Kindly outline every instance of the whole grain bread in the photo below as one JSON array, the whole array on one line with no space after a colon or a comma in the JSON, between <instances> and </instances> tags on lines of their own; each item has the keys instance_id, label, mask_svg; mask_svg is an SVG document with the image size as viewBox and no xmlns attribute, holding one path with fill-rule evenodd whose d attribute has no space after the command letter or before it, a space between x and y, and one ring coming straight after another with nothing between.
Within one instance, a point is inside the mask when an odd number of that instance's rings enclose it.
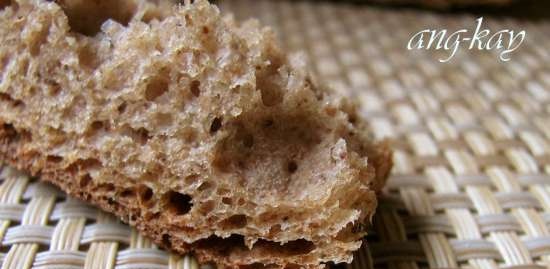
<instances>
[{"instance_id":1,"label":"whole grain bread","mask_svg":"<svg viewBox=\"0 0 550 269\"><path fill-rule=\"evenodd\" d=\"M67 192L113 213L162 245L181 253L193 252L200 262L212 261L222 267L320 268L327 262L349 262L365 234L364 225L375 212L376 196L391 168L391 154L387 145L373 143L352 102L333 96L313 83L304 70L304 62L281 52L270 29L262 28L253 20L240 25L228 17L222 17L216 7L205 1L170 8L144 1L70 0L56 2L41 0L0 1L0 160L55 184Z\"/></svg>"}]
</instances>

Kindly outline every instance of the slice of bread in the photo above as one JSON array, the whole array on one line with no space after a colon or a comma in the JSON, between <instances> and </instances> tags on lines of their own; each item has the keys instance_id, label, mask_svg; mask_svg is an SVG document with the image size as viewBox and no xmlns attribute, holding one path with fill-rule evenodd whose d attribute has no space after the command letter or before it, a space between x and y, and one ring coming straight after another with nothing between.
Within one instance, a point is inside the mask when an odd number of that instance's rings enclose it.
<instances>
[{"instance_id":1,"label":"slice of bread","mask_svg":"<svg viewBox=\"0 0 550 269\"><path fill-rule=\"evenodd\" d=\"M217 8L205 1L169 8L141 1L73 0L54 2L42 0L11 0L0 5L0 160L55 184L67 192L115 214L162 245L181 253L193 252L200 262L212 261L223 267L293 267L318 268L327 262L350 262L364 235L364 223L370 219L376 208L376 193L384 183L391 166L391 154L387 145L373 143L367 133L365 124L349 101L333 97L309 79L299 58L288 57L278 48L271 30L261 28L253 21L239 25L230 18L222 18Z\"/></svg>"}]
</instances>

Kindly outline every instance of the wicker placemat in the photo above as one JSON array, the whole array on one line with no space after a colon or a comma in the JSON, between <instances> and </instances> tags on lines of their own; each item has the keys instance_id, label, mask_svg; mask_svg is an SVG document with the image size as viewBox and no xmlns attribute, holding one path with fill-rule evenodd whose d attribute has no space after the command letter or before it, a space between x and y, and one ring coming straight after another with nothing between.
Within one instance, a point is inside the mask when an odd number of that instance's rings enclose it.
<instances>
[{"instance_id":1,"label":"wicker placemat","mask_svg":"<svg viewBox=\"0 0 550 269\"><path fill-rule=\"evenodd\" d=\"M221 0L222 9L235 11L240 19L255 15L278 31L286 46L292 50L305 50L317 78L344 94L363 102L362 111L368 118L377 137L390 137L395 149L395 168L382 197L366 247L359 251L351 268L550 268L550 23L486 18L487 25L494 29L514 28L526 30L528 38L508 63L499 62L497 52L461 51L447 64L438 63L443 52L405 50L406 43L412 34L429 26L449 29L473 26L475 17L464 15L446 16L417 11L395 11L326 3L243 0ZM0 174L0 231L2 268L198 268L192 258L173 255L158 249L148 240L110 216L80 202L67 198L59 190L5 167Z\"/></svg>"}]
</instances>

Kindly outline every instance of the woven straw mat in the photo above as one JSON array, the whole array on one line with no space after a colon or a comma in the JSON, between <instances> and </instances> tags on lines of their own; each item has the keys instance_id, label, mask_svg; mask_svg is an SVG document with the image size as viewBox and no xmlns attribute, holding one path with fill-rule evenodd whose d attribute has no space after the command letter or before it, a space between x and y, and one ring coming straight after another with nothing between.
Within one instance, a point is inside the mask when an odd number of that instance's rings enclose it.
<instances>
[{"instance_id":1,"label":"woven straw mat","mask_svg":"<svg viewBox=\"0 0 550 269\"><path fill-rule=\"evenodd\" d=\"M550 23L485 17L485 25L493 29L521 29L527 32L526 41L511 56L511 61L504 63L498 60L498 52L460 50L448 64L439 63L437 59L449 53L441 51L407 51L406 42L414 33L426 28L451 29L475 26L475 17L468 15L440 15L423 11L381 9L343 4L246 0L228 1L221 1L222 10L233 10L238 18L259 17L262 22L274 27L286 47L292 51L303 50L318 80L362 103L361 111L368 119L376 137L392 139L395 152L395 168L380 199L380 205L367 240L369 244L358 252L349 268L491 268L542 269L550 266ZM80 202L66 197L59 190L30 178L9 168L3 168L0 177L0 231L2 268L199 268L194 259L167 253L112 216Z\"/></svg>"}]
</instances>

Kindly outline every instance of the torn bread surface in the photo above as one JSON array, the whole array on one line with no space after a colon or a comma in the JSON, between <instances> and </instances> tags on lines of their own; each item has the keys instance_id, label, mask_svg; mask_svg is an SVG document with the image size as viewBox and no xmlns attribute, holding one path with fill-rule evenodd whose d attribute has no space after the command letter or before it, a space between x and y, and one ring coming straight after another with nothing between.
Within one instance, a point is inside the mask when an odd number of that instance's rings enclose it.
<instances>
[{"instance_id":1,"label":"torn bread surface","mask_svg":"<svg viewBox=\"0 0 550 269\"><path fill-rule=\"evenodd\" d=\"M19 0L0 2L0 31L0 160L55 184L71 195L90 202L116 215L161 245L180 253L193 252L201 262L213 262L223 267L260 266L278 268L298 267L317 268L328 262L350 262L365 233L363 228L375 212L377 191L382 187L391 167L391 153L387 144L373 142L354 104L315 85L306 73L304 61L296 57L289 57L281 51L270 29L262 28L254 20L239 24L229 17L222 17L216 7L203 0L187 5L174 6L138 1L70 1Z\"/></svg>"}]
</instances>

